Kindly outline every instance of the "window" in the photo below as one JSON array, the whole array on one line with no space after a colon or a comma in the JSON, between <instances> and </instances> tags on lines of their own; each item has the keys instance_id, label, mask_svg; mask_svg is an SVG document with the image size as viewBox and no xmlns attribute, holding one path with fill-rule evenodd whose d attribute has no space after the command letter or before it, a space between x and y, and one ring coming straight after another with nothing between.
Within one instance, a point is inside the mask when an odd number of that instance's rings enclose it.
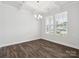
<instances>
[{"instance_id":1,"label":"window","mask_svg":"<svg viewBox=\"0 0 79 59\"><path fill-rule=\"evenodd\" d=\"M53 16L49 16L51 17L46 17L45 22L45 32L48 33L52 33L54 29L54 24L53 26L54 21L53 20Z\"/></svg>"},{"instance_id":2,"label":"window","mask_svg":"<svg viewBox=\"0 0 79 59\"><path fill-rule=\"evenodd\" d=\"M67 34L67 28L68 30L67 26L68 22L67 16L67 12L62 12L62 13L55 15L56 28L56 34L62 35Z\"/></svg>"},{"instance_id":3,"label":"window","mask_svg":"<svg viewBox=\"0 0 79 59\"><path fill-rule=\"evenodd\" d=\"M66 11L55 15L55 17L52 16L46 17L45 22L45 33L54 33L55 31L55 34L59 35L63 35L67 34L68 29L67 25L68 27L68 22L67 15L68 13Z\"/></svg>"}]
</instances>

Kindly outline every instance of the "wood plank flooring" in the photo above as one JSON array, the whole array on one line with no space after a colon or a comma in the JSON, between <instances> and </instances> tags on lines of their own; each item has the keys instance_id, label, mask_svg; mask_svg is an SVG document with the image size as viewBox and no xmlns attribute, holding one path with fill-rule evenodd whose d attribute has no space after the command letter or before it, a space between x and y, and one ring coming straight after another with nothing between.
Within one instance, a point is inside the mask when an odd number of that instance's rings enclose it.
<instances>
[{"instance_id":1,"label":"wood plank flooring","mask_svg":"<svg viewBox=\"0 0 79 59\"><path fill-rule=\"evenodd\" d=\"M62 45L47 41L42 39L37 39L39 40L29 41L31 42L26 42L18 44L5 47L1 48L0 49L0 58L70 58L79 57L79 50L73 48L67 47ZM71 51L72 51L72 53L68 52ZM75 50L75 54L74 52Z\"/></svg>"}]
</instances>

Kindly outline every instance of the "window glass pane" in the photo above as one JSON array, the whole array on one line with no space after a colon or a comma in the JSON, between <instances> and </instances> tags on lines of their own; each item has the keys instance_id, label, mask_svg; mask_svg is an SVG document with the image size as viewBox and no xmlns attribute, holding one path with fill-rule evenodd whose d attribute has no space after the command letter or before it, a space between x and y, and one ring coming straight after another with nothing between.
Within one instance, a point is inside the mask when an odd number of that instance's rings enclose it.
<instances>
[{"instance_id":1,"label":"window glass pane","mask_svg":"<svg viewBox=\"0 0 79 59\"><path fill-rule=\"evenodd\" d=\"M53 16L48 16L50 17L46 17L45 22L45 31L46 33L50 33L53 32Z\"/></svg>"},{"instance_id":2,"label":"window glass pane","mask_svg":"<svg viewBox=\"0 0 79 59\"><path fill-rule=\"evenodd\" d=\"M48 18L46 18L45 23L45 25L49 25L50 22Z\"/></svg>"},{"instance_id":3,"label":"window glass pane","mask_svg":"<svg viewBox=\"0 0 79 59\"><path fill-rule=\"evenodd\" d=\"M63 13L58 14L55 16L56 24L56 34L58 34L62 35L67 34L67 28L68 30L67 26L68 22L67 17L67 12L63 12Z\"/></svg>"}]
</instances>

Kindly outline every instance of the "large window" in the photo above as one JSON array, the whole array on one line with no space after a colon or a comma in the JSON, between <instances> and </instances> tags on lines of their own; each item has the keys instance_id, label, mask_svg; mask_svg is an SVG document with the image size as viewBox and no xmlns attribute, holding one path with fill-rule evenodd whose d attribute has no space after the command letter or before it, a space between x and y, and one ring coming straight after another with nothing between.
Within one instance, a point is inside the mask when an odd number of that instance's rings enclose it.
<instances>
[{"instance_id":1,"label":"large window","mask_svg":"<svg viewBox=\"0 0 79 59\"><path fill-rule=\"evenodd\" d=\"M61 12L63 13L56 14L55 17L51 16L50 17L46 17L45 22L45 31L46 33L50 33L54 32L58 35L62 35L67 34L68 29L68 25L67 12ZM55 23L54 24L54 22L55 22Z\"/></svg>"},{"instance_id":2,"label":"large window","mask_svg":"<svg viewBox=\"0 0 79 59\"><path fill-rule=\"evenodd\" d=\"M51 17L46 17L45 22L45 32L48 33L52 33L54 29L54 23L53 16L49 16Z\"/></svg>"},{"instance_id":3,"label":"large window","mask_svg":"<svg viewBox=\"0 0 79 59\"><path fill-rule=\"evenodd\" d=\"M67 26L68 22L67 16L67 12L63 12L59 14L56 14L55 16L56 28L56 34L62 35L67 34L67 30L68 30Z\"/></svg>"}]
</instances>

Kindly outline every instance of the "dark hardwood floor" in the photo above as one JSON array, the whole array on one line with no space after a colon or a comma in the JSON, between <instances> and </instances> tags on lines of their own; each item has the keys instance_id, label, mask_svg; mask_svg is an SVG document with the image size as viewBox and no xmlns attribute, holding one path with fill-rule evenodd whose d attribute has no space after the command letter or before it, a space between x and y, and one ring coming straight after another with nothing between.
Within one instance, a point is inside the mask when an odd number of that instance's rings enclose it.
<instances>
[{"instance_id":1,"label":"dark hardwood floor","mask_svg":"<svg viewBox=\"0 0 79 59\"><path fill-rule=\"evenodd\" d=\"M62 45L47 41L42 39L37 39L39 40L29 41L31 42L26 42L18 44L5 47L1 48L0 49L0 58L70 58L79 57L79 50L73 48L67 47Z\"/></svg>"}]
</instances>

